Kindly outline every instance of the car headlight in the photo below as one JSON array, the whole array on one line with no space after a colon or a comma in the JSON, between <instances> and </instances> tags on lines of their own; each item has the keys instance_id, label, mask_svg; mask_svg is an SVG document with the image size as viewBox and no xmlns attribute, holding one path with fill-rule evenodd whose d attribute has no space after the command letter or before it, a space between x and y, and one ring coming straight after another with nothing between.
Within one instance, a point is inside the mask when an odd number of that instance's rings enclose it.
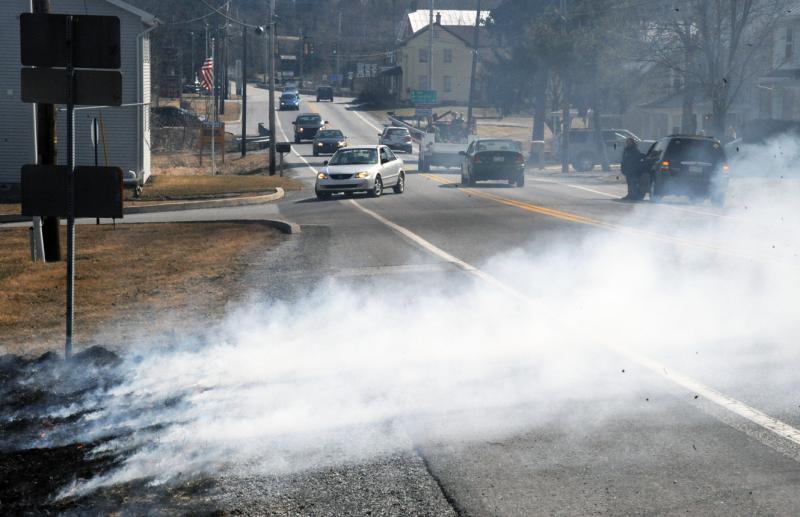
<instances>
[{"instance_id":1,"label":"car headlight","mask_svg":"<svg viewBox=\"0 0 800 517\"><path fill-rule=\"evenodd\" d=\"M329 179L329 175L327 173L323 172L319 172L317 176L318 179L322 180Z\"/></svg>"},{"instance_id":2,"label":"car headlight","mask_svg":"<svg viewBox=\"0 0 800 517\"><path fill-rule=\"evenodd\" d=\"M344 146L346 145L346 141L339 141L338 144L340 146Z\"/></svg>"},{"instance_id":3,"label":"car headlight","mask_svg":"<svg viewBox=\"0 0 800 517\"><path fill-rule=\"evenodd\" d=\"M318 142L317 145L317 146L322 147L323 147L323 143L322 142Z\"/></svg>"},{"instance_id":4,"label":"car headlight","mask_svg":"<svg viewBox=\"0 0 800 517\"><path fill-rule=\"evenodd\" d=\"M356 178L361 179L367 178L370 176L370 172L366 171L361 171L363 172L358 172L355 176Z\"/></svg>"}]
</instances>

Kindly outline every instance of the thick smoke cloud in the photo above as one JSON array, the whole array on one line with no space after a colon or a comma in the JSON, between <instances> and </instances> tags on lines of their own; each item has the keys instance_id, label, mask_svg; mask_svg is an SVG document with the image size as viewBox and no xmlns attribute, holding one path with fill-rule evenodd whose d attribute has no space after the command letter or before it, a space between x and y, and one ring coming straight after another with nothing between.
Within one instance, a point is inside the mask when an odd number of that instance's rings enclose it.
<instances>
[{"instance_id":1,"label":"thick smoke cloud","mask_svg":"<svg viewBox=\"0 0 800 517\"><path fill-rule=\"evenodd\" d=\"M188 476L225 471L278 474L366 460L431 439L477 439L526 431L564 418L574 401L635 398L640 387L619 379L621 356L608 347L633 350L665 361L712 347L726 347L732 356L752 357L754 344L769 348L771 354L796 358L791 340L800 334L795 307L800 294L798 271L798 172L790 156L798 157L796 141L782 141L732 157L734 179L726 212L670 200L663 206L640 205L615 230L593 229L581 240L552 237L544 248L521 245L479 266L526 297L522 300L460 273L359 287L330 280L306 298L288 303L253 303L236 308L200 340L129 358L122 367L125 381L106 392L94 394L63 413L93 410L76 425L81 440L113 437L100 451L127 451L125 463L108 475L65 489L64 494L82 493L104 485L138 479L162 483ZM594 420L609 417L598 403ZM508 411L513 418L495 419L497 412Z\"/></svg>"}]
</instances>

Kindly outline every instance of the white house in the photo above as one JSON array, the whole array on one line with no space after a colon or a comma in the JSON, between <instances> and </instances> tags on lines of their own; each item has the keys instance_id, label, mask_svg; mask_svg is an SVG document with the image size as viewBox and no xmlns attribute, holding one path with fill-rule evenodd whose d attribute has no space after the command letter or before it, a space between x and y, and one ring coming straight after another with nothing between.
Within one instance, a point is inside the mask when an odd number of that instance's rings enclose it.
<instances>
[{"instance_id":1,"label":"white house","mask_svg":"<svg viewBox=\"0 0 800 517\"><path fill-rule=\"evenodd\" d=\"M81 14L115 16L120 19L121 44L121 67L123 92L122 107L78 107L75 117L76 165L94 165L94 147L91 140L91 125L94 117L102 122L102 131L99 143L98 164L122 167L127 182L134 178L144 183L150 174L150 138L149 123L150 81L150 43L149 34L159 23L155 17L120 0L60 0L52 2L52 13L57 14ZM20 77L19 14L31 11L31 0L3 0L0 4L0 121L0 184L19 184L22 165L36 162L36 151L34 105L21 102ZM63 105L58 107L58 163L66 164L66 117Z\"/></svg>"},{"instance_id":2,"label":"white house","mask_svg":"<svg viewBox=\"0 0 800 517\"><path fill-rule=\"evenodd\" d=\"M800 46L797 41L800 37L800 2L795 2L793 6L789 7L773 33L772 64L772 70L759 79L760 99L760 118L776 119L800 121Z\"/></svg>"}]
</instances>

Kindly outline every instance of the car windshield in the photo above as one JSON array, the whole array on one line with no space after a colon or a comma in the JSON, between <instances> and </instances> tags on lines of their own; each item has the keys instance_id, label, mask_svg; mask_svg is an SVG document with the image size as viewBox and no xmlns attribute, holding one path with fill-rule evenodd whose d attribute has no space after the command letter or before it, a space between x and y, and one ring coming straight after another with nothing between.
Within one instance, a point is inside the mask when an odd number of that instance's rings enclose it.
<instances>
[{"instance_id":1,"label":"car windshield","mask_svg":"<svg viewBox=\"0 0 800 517\"><path fill-rule=\"evenodd\" d=\"M511 140L479 140L476 145L476 151L513 151L520 152L521 148L520 144L518 142Z\"/></svg>"},{"instance_id":2,"label":"car windshield","mask_svg":"<svg viewBox=\"0 0 800 517\"><path fill-rule=\"evenodd\" d=\"M318 137L322 139L343 139L344 137L342 132L338 130L325 130L318 133Z\"/></svg>"},{"instance_id":3,"label":"car windshield","mask_svg":"<svg viewBox=\"0 0 800 517\"><path fill-rule=\"evenodd\" d=\"M297 119L297 123L302 124L307 124L320 123L322 118L318 115L306 115L304 116L299 116Z\"/></svg>"},{"instance_id":4,"label":"car windshield","mask_svg":"<svg viewBox=\"0 0 800 517\"><path fill-rule=\"evenodd\" d=\"M294 94L288 93L286 93L281 96L281 100L294 100L298 97Z\"/></svg>"},{"instance_id":5,"label":"car windshield","mask_svg":"<svg viewBox=\"0 0 800 517\"><path fill-rule=\"evenodd\" d=\"M409 134L409 130L402 128L397 128L393 129L389 129L387 132L387 136L405 136Z\"/></svg>"},{"instance_id":6,"label":"car windshield","mask_svg":"<svg viewBox=\"0 0 800 517\"><path fill-rule=\"evenodd\" d=\"M377 150L373 149L349 149L337 151L330 161L328 165L359 165L376 164L378 160Z\"/></svg>"},{"instance_id":7,"label":"car windshield","mask_svg":"<svg viewBox=\"0 0 800 517\"><path fill-rule=\"evenodd\" d=\"M673 139L667 148L664 158L669 161L679 162L690 161L713 163L724 161L724 152L719 142L712 140L684 139Z\"/></svg>"}]
</instances>

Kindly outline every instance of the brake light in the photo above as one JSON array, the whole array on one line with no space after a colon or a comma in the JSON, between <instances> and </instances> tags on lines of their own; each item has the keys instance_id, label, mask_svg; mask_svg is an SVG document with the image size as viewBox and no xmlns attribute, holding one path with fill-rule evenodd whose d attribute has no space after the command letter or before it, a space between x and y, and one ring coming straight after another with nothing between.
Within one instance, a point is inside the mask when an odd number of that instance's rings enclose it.
<instances>
[{"instance_id":1,"label":"brake light","mask_svg":"<svg viewBox=\"0 0 800 517\"><path fill-rule=\"evenodd\" d=\"M521 154L517 154L515 158L516 163L520 164L524 164L525 160L524 161L524 156Z\"/></svg>"},{"instance_id":2,"label":"brake light","mask_svg":"<svg viewBox=\"0 0 800 517\"><path fill-rule=\"evenodd\" d=\"M481 157L479 155L475 155L472 160L474 164L478 164L482 163Z\"/></svg>"},{"instance_id":3,"label":"brake light","mask_svg":"<svg viewBox=\"0 0 800 517\"><path fill-rule=\"evenodd\" d=\"M730 168L729 164L725 163L722 167L723 173L728 173L730 172Z\"/></svg>"},{"instance_id":4,"label":"brake light","mask_svg":"<svg viewBox=\"0 0 800 517\"><path fill-rule=\"evenodd\" d=\"M670 164L670 162L668 161L662 161L661 163L661 167L664 168L669 168Z\"/></svg>"},{"instance_id":5,"label":"brake light","mask_svg":"<svg viewBox=\"0 0 800 517\"><path fill-rule=\"evenodd\" d=\"M411 142L412 140L413 139L409 136L405 136L404 139L405 142Z\"/></svg>"}]
</instances>

